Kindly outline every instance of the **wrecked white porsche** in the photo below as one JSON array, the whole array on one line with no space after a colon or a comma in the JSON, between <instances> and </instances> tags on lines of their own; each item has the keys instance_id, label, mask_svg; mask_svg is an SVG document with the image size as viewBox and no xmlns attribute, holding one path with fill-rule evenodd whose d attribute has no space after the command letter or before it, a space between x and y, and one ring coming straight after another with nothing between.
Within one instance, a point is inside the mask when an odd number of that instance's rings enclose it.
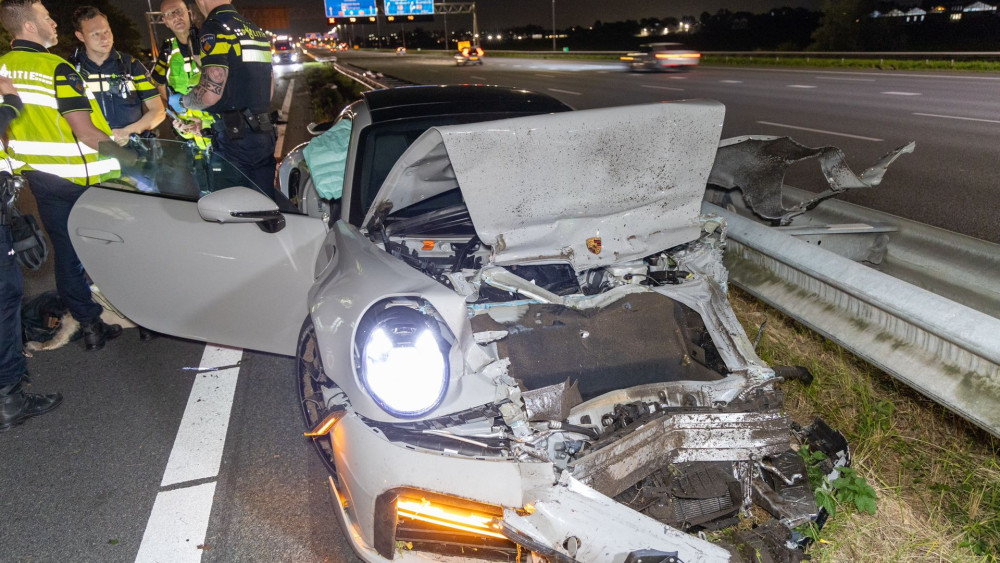
<instances>
[{"instance_id":1,"label":"wrecked white porsche","mask_svg":"<svg viewBox=\"0 0 1000 563\"><path fill-rule=\"evenodd\" d=\"M730 526L755 500L781 521L783 531L764 543L782 553L792 528L818 516L799 456L790 450L792 436L773 371L758 358L727 303L720 245L725 233L717 220L698 213L718 144L725 108L715 102L684 102L586 111L432 128L417 139L393 166L358 230L341 221L332 226L336 253L310 292L311 318L302 331L298 352L304 412L335 474L329 480L355 548L366 560L421 560L452 556L507 560L528 553L547 561L717 561L736 556L736 551L685 532ZM641 164L625 156L650 150L663 157ZM762 550L759 538L746 538L750 552Z\"/></svg>"},{"instance_id":2,"label":"wrecked white porsche","mask_svg":"<svg viewBox=\"0 0 1000 563\"><path fill-rule=\"evenodd\" d=\"M106 296L135 321L156 331L296 356L302 407L310 435L331 471L329 485L353 548L366 561L488 560L614 562L720 561L759 558L792 561L801 558L792 529L820 517L795 444L806 440L833 455L846 455L846 444L823 424L793 430L775 383L784 377L808 377L800 368L771 368L758 358L726 300L726 272L721 259L726 226L698 211L720 141L725 108L714 101L694 101L569 112L552 98L507 89L452 87L368 93L366 108L353 105L330 131L338 157L310 164L299 147L279 170L283 189L305 214L281 213L269 200L247 188L231 188L196 197L145 193L96 188L83 195L70 221L78 252ZM125 274L113 266L150 244L199 249L195 256L175 256ZM701 533L733 526L755 504L774 516L771 524L713 540ZM417 114L436 103L455 111L457 99L495 110L489 117L455 115L433 124ZM180 259L200 274L196 280L179 280L173 270ZM176 227L167 242L146 232L150 225ZM333 190L318 177L326 167L336 179ZM407 97L418 100L416 113L395 103ZM632 154L656 154L655 160L635 161ZM487 91L493 106L474 99ZM150 287L162 298L148 302Z\"/></svg>"}]
</instances>

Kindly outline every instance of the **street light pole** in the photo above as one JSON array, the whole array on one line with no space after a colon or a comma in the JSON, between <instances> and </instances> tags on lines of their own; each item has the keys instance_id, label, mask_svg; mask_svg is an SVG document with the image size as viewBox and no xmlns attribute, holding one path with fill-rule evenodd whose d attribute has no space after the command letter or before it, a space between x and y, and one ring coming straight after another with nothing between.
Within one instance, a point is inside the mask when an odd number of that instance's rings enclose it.
<instances>
[{"instance_id":1,"label":"street light pole","mask_svg":"<svg viewBox=\"0 0 1000 563\"><path fill-rule=\"evenodd\" d=\"M556 23L555 14L556 0L552 0L552 49L554 53L557 49L556 42Z\"/></svg>"}]
</instances>

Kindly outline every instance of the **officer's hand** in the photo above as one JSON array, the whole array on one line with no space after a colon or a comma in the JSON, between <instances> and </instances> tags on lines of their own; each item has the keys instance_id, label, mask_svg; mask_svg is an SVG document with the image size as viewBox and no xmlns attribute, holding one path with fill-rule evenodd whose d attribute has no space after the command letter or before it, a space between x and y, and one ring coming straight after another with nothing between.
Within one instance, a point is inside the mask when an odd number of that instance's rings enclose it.
<instances>
[{"instance_id":1,"label":"officer's hand","mask_svg":"<svg viewBox=\"0 0 1000 563\"><path fill-rule=\"evenodd\" d=\"M171 93L168 99L168 104L170 108L174 111L179 114L186 112L188 110L181 104L182 94L178 93Z\"/></svg>"},{"instance_id":2,"label":"officer's hand","mask_svg":"<svg viewBox=\"0 0 1000 563\"><path fill-rule=\"evenodd\" d=\"M119 146L116 142L106 141L101 141L98 146L99 154L103 157L111 157L116 158L122 167L134 167L139 159L137 152Z\"/></svg>"},{"instance_id":3,"label":"officer's hand","mask_svg":"<svg viewBox=\"0 0 1000 563\"><path fill-rule=\"evenodd\" d=\"M192 118L189 120L174 120L173 124L175 129L179 132L193 134L201 134L202 129L203 129L201 120L196 118Z\"/></svg>"},{"instance_id":4,"label":"officer's hand","mask_svg":"<svg viewBox=\"0 0 1000 563\"><path fill-rule=\"evenodd\" d=\"M119 129L112 129L112 138L117 144L121 146L125 146L129 142L130 138L130 134L124 127Z\"/></svg>"},{"instance_id":5,"label":"officer's hand","mask_svg":"<svg viewBox=\"0 0 1000 563\"><path fill-rule=\"evenodd\" d=\"M18 92L11 79L7 77L0 76L0 95L17 94Z\"/></svg>"}]
</instances>

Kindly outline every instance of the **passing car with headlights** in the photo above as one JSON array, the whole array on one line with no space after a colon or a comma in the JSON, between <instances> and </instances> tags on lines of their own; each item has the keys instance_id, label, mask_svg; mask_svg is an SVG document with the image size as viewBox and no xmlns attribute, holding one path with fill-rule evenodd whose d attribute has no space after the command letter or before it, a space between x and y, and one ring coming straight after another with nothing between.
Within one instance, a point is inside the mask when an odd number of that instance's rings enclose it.
<instances>
[{"instance_id":1,"label":"passing car with headlights","mask_svg":"<svg viewBox=\"0 0 1000 563\"><path fill-rule=\"evenodd\" d=\"M637 51L630 52L619 59L626 63L629 70L634 71L652 71L687 70L698 65L701 57L701 53L687 48L679 43L653 43L641 45Z\"/></svg>"},{"instance_id":2,"label":"passing car with headlights","mask_svg":"<svg viewBox=\"0 0 1000 563\"><path fill-rule=\"evenodd\" d=\"M279 38L274 41L272 45L272 64L287 64L300 62L300 55L299 50L296 44L293 40L286 38Z\"/></svg>"},{"instance_id":3,"label":"passing car with headlights","mask_svg":"<svg viewBox=\"0 0 1000 563\"><path fill-rule=\"evenodd\" d=\"M709 100L573 111L549 96L500 87L446 86L373 91L346 108L328 131L290 153L278 169L281 188L298 212L285 211L251 186L220 189L176 145L133 167L122 180L86 190L72 212L69 228L81 260L105 296L136 323L163 333L293 356L306 432L330 471L327 483L347 539L365 561L526 560L556 562L723 561L794 552L793 528L819 518L802 460L789 444L827 433L823 427L794 432L783 408L776 371L759 359L727 302L722 222L699 211L719 142L725 107ZM696 533L734 525L753 503L772 515L771 523L713 542ZM655 153L659 158L624 162L620 154Z\"/></svg>"}]
</instances>

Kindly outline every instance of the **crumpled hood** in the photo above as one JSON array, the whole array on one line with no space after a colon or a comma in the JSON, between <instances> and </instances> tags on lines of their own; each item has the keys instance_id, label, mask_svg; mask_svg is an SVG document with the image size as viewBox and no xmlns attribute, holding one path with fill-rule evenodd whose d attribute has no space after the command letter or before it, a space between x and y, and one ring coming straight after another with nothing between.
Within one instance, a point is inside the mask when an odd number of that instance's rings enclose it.
<instances>
[{"instance_id":1,"label":"crumpled hood","mask_svg":"<svg viewBox=\"0 0 1000 563\"><path fill-rule=\"evenodd\" d=\"M415 141L394 165L365 219L366 226L387 209L398 210L459 186L480 240L493 248L496 264L567 260L578 271L639 258L695 239L700 231L698 214L721 134L725 110L722 104L708 99L579 111L431 128Z\"/></svg>"}]
</instances>

